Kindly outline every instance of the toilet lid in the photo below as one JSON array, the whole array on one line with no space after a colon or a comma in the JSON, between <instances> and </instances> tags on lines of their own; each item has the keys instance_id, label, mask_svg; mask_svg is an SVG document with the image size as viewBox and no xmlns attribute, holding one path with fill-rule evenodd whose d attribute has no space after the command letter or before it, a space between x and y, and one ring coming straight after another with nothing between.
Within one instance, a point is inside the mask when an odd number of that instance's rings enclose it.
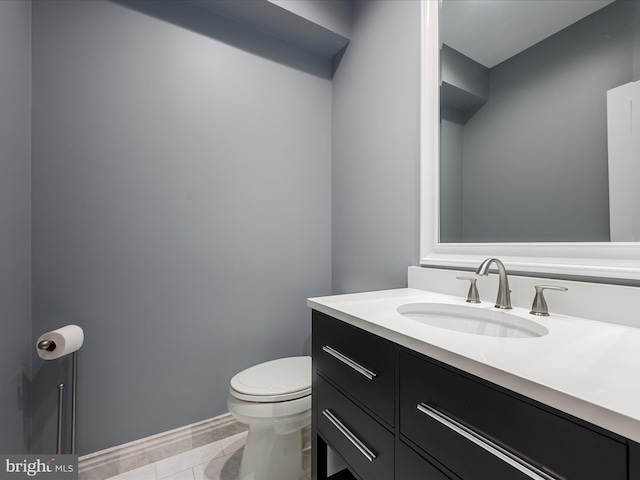
<instances>
[{"instance_id":1,"label":"toilet lid","mask_svg":"<svg viewBox=\"0 0 640 480\"><path fill-rule=\"evenodd\" d=\"M230 384L230 393L235 397L243 400L261 402L285 401L302 397L311 394L311 357L307 356L283 358L259 364L242 371L232 378Z\"/></svg>"}]
</instances>

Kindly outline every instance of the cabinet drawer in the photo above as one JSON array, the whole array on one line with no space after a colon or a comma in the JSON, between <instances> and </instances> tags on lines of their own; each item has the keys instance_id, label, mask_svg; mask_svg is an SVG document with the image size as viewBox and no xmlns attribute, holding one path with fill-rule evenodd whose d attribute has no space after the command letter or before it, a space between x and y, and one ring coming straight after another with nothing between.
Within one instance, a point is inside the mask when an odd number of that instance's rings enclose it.
<instances>
[{"instance_id":1,"label":"cabinet drawer","mask_svg":"<svg viewBox=\"0 0 640 480\"><path fill-rule=\"evenodd\" d=\"M627 448L625 444L536 406L443 367L403 352L400 357L400 431L410 439L461 477L483 480L532 478L522 473L442 421L448 419L481 435L499 446L504 446L508 452L556 478L571 480L627 480Z\"/></svg>"},{"instance_id":2,"label":"cabinet drawer","mask_svg":"<svg viewBox=\"0 0 640 480\"><path fill-rule=\"evenodd\" d=\"M396 478L399 480L453 480L452 478L444 474L429 462L406 445L400 441L396 457Z\"/></svg>"},{"instance_id":3,"label":"cabinet drawer","mask_svg":"<svg viewBox=\"0 0 640 480\"><path fill-rule=\"evenodd\" d=\"M394 408L395 358L396 350L391 343L361 330L329 317L314 310L313 317L312 344L314 367L325 375L391 426L394 426Z\"/></svg>"},{"instance_id":4,"label":"cabinet drawer","mask_svg":"<svg viewBox=\"0 0 640 480\"><path fill-rule=\"evenodd\" d=\"M388 480L393 478L394 460L394 436L364 411L343 395L320 376L317 376L314 394L317 398L317 427L319 432L333 449L338 452L357 475L366 480Z\"/></svg>"}]
</instances>

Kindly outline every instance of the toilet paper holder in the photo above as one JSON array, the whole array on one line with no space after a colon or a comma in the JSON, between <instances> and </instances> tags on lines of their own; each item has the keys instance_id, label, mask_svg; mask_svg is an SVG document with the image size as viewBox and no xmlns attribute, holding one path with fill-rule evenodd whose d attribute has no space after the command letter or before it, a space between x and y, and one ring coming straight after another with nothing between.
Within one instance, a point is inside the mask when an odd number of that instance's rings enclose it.
<instances>
[{"instance_id":1,"label":"toilet paper holder","mask_svg":"<svg viewBox=\"0 0 640 480\"><path fill-rule=\"evenodd\" d=\"M77 388L77 364L78 352L77 350L72 353L72 389L71 412L71 454L75 456L76 446L76 410ZM62 384L58 386L58 412L57 435L57 443L56 454L62 454L62 422L63 410L62 405L63 399L62 392L65 385ZM37 345L38 349L51 352L55 350L57 346L53 340L42 340Z\"/></svg>"}]
</instances>

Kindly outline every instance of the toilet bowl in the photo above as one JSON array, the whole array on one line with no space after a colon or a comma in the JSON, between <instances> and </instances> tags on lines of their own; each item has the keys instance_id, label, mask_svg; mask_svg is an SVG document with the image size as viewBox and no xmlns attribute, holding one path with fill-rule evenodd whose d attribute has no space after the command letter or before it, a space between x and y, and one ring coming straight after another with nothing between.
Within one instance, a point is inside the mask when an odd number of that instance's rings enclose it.
<instances>
[{"instance_id":1,"label":"toilet bowl","mask_svg":"<svg viewBox=\"0 0 640 480\"><path fill-rule=\"evenodd\" d=\"M263 363L244 370L233 377L230 383L228 406L230 412L238 421L248 425L249 429L237 480L307 480L310 476L311 437L310 433L311 413L311 356L283 358Z\"/></svg>"}]
</instances>

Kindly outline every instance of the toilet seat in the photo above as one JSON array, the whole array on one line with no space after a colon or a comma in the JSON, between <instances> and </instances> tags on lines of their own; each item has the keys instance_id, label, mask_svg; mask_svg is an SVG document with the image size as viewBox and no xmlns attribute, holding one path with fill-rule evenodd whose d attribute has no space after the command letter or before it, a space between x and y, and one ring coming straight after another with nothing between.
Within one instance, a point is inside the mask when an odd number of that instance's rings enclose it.
<instances>
[{"instance_id":1,"label":"toilet seat","mask_svg":"<svg viewBox=\"0 0 640 480\"><path fill-rule=\"evenodd\" d=\"M282 402L302 398L311 394L311 357L307 356L282 358L256 365L240 372L231 379L229 392L231 396L244 401L261 403L266 402Z\"/></svg>"}]
</instances>

